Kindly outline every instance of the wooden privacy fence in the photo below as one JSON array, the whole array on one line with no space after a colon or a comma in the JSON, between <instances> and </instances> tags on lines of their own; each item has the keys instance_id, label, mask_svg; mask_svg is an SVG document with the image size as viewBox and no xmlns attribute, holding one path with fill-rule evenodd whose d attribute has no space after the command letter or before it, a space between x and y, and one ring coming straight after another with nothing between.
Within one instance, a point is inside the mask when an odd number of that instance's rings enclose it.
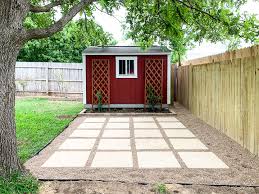
<instances>
[{"instance_id":1,"label":"wooden privacy fence","mask_svg":"<svg viewBox=\"0 0 259 194\"><path fill-rule=\"evenodd\" d=\"M82 71L82 63L63 63L41 62L16 62L16 89L18 93L20 92L29 93L53 95L69 95L82 96L82 86L83 82Z\"/></svg>"},{"instance_id":2,"label":"wooden privacy fence","mask_svg":"<svg viewBox=\"0 0 259 194\"><path fill-rule=\"evenodd\" d=\"M178 77L177 100L186 107L194 114L206 122L224 133L246 148L254 154L259 155L259 46L253 46L253 47L242 49L208 57L198 59L185 62L183 66L179 67L178 72Z\"/></svg>"}]
</instances>

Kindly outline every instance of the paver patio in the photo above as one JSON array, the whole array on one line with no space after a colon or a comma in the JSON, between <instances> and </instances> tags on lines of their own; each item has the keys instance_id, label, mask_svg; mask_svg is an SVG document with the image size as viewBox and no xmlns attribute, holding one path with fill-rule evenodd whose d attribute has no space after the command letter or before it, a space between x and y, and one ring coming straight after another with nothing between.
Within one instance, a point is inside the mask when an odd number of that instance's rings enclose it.
<instances>
[{"instance_id":1,"label":"paver patio","mask_svg":"<svg viewBox=\"0 0 259 194\"><path fill-rule=\"evenodd\" d=\"M47 147L24 165L39 179L69 179L114 180L139 182L143 181L154 182L171 182L217 184L226 184L226 180L230 184L244 184L244 182L250 182L253 184L259 184L259 176L254 180L250 177L237 177L240 171L239 164L233 168L233 162L222 156L220 152L216 149L217 153L214 152L215 145L211 146L206 139L211 137L204 138L199 131L188 128L177 118L173 116L109 116L79 117L59 136Z\"/></svg>"},{"instance_id":2,"label":"paver patio","mask_svg":"<svg viewBox=\"0 0 259 194\"><path fill-rule=\"evenodd\" d=\"M92 117L86 118L72 133L50 157L41 167L87 167L92 168L96 167L111 168L131 167L140 168L182 168L177 160L175 155L179 155L178 160L182 160L188 168L229 168L226 164L214 154L208 150L208 148L190 131L180 122L174 117L130 117L126 116L124 117L98 118ZM89 151L92 155L93 160L87 163L89 157L83 157L80 153L90 156ZM198 152L194 152L197 150L206 150L205 154ZM188 150L179 154L177 150ZM77 150L84 150L88 152L77 152ZM59 152L63 150L71 150L68 152ZM134 127L129 130L129 125ZM93 148L96 143L97 149ZM134 154L138 157L133 158ZM177 139L171 138L172 137L177 137ZM76 165L72 163L76 161ZM199 158L196 161L195 157ZM167 128L172 128L171 130Z\"/></svg>"}]
</instances>

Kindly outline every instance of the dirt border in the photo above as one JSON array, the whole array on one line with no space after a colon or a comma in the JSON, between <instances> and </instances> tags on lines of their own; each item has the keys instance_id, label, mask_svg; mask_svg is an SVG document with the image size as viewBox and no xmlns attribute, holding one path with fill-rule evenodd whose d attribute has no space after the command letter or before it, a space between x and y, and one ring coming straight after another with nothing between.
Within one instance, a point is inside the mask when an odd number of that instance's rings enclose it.
<instances>
[{"instance_id":1,"label":"dirt border","mask_svg":"<svg viewBox=\"0 0 259 194\"><path fill-rule=\"evenodd\" d=\"M119 113L121 112L115 113L117 112L99 112L101 113L96 112L88 113L90 112L85 113L86 109L84 109L77 115L80 116L176 116L177 114L170 108L168 113L156 112L125 112L125 113L123 112Z\"/></svg>"},{"instance_id":2,"label":"dirt border","mask_svg":"<svg viewBox=\"0 0 259 194\"><path fill-rule=\"evenodd\" d=\"M127 183L115 182L93 181L43 181L40 190L40 194L51 193L83 193L92 194L96 193L109 194L120 194L124 193L131 194L158 194L158 184L149 184ZM215 186L193 185L169 184L165 185L167 193L202 194L215 193L226 194L242 194L248 193L251 194L255 194L259 192L259 188L253 187L242 187L220 186Z\"/></svg>"}]
</instances>

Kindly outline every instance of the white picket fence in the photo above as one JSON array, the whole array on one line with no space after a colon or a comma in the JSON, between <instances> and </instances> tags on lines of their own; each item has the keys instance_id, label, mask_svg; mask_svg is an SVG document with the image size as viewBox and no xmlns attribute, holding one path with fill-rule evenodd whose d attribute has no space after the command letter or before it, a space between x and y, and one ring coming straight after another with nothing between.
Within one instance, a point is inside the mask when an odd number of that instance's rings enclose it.
<instances>
[{"instance_id":1,"label":"white picket fence","mask_svg":"<svg viewBox=\"0 0 259 194\"><path fill-rule=\"evenodd\" d=\"M16 62L16 89L17 93L32 93L36 94L39 93L49 95L77 95L82 96L82 86L83 82L82 71L82 63L65 63L43 62Z\"/></svg>"}]
</instances>

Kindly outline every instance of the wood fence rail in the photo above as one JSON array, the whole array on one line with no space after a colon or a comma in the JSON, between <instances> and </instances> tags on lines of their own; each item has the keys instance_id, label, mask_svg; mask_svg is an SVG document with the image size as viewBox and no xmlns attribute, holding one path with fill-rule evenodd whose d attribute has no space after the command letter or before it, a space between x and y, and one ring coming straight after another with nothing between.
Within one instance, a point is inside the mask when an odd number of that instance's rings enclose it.
<instances>
[{"instance_id":1,"label":"wood fence rail","mask_svg":"<svg viewBox=\"0 0 259 194\"><path fill-rule=\"evenodd\" d=\"M63 63L41 62L16 62L16 90L19 94L20 92L27 93L31 93L53 95L67 95L82 96L82 86L83 82L82 71L83 71L81 63Z\"/></svg>"},{"instance_id":2,"label":"wood fence rail","mask_svg":"<svg viewBox=\"0 0 259 194\"><path fill-rule=\"evenodd\" d=\"M259 155L259 45L247 48L238 50L185 62L184 65L178 68L178 76L177 80L178 84L177 91L177 100L187 108L195 115L214 127L226 134L254 154Z\"/></svg>"}]
</instances>

